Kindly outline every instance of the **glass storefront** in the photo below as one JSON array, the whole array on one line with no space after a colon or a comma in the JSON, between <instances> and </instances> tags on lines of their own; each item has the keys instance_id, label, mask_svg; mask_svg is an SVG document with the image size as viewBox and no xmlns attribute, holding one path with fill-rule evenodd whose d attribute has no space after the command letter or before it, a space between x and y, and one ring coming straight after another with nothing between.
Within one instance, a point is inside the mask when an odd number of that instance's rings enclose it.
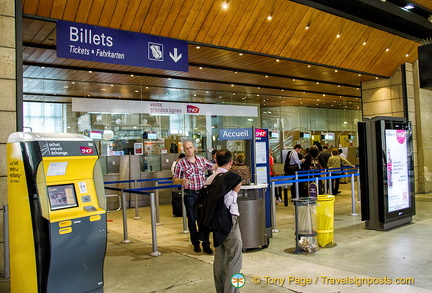
<instances>
[{"instance_id":1,"label":"glass storefront","mask_svg":"<svg viewBox=\"0 0 432 293\"><path fill-rule=\"evenodd\" d=\"M330 147L342 147L357 146L357 121L361 120L361 112L352 110L299 107L275 107L258 109L258 117L202 115L157 115L138 113L73 112L70 103L24 102L24 125L26 131L41 132L62 132L79 133L89 136L96 141L105 173L117 173L120 165L120 156L134 156L139 163L140 172L169 170L172 162L181 151L183 142L187 140L193 140L197 149L197 153L210 159L211 150L227 148L235 152L244 152L245 145L240 141L222 141L218 139L220 129L231 128L264 128L269 130L270 138L270 145L273 150L276 163L282 163L282 150L289 150L296 144L301 144L304 149L317 142Z\"/></svg>"}]
</instances>

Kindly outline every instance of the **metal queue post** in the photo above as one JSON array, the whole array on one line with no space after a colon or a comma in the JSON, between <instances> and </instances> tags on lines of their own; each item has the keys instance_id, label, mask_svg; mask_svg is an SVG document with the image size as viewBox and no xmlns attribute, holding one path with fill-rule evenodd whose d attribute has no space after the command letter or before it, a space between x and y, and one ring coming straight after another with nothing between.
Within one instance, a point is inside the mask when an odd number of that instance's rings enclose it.
<instances>
[{"instance_id":1,"label":"metal queue post","mask_svg":"<svg viewBox=\"0 0 432 293\"><path fill-rule=\"evenodd\" d=\"M155 197L155 193L151 192L153 193L150 193L150 197L151 217L152 237L152 242L153 250L150 254L150 256L160 256L161 254L162 253L158 252L157 242L156 225L156 217L155 208L156 202Z\"/></svg>"},{"instance_id":2,"label":"metal queue post","mask_svg":"<svg viewBox=\"0 0 432 293\"><path fill-rule=\"evenodd\" d=\"M274 200L275 188L278 187L285 187L293 185L291 184L296 184L296 199L300 198L299 197L299 182L314 182L314 180L318 187L319 180L329 180L330 193L332 191L331 186L331 180L338 178L344 178L351 177L351 186L352 208L351 216L357 216L355 204L355 182L354 178L357 177L359 184L359 176L360 174L358 169L351 168L345 172L352 174L333 176L330 174L333 173L323 169L321 170L315 170L315 172L305 171L296 172L294 179L287 180L283 181L282 179L293 178L293 175L287 176L272 177L271 183L272 203L272 216L273 232L277 233L280 229L277 229L276 216L276 209ZM308 178L304 179L298 179L301 177L310 176L315 174L324 175L330 175L325 177ZM358 183L357 188L359 192L360 187ZM356 173L350 173L355 170L356 170ZM348 169L346 168L338 168L341 169ZM332 169L333 172L336 169ZM297 174L302 173L304 174Z\"/></svg>"},{"instance_id":3,"label":"metal queue post","mask_svg":"<svg viewBox=\"0 0 432 293\"><path fill-rule=\"evenodd\" d=\"M127 222L126 205L126 194L124 190L121 190L122 196L122 200L123 206L122 211L123 223L124 241L123 239L122 243L131 243L131 240L128 239L128 233Z\"/></svg>"},{"instance_id":4,"label":"metal queue post","mask_svg":"<svg viewBox=\"0 0 432 293\"><path fill-rule=\"evenodd\" d=\"M186 234L190 232L188 229L187 221L186 216L186 208L184 202L184 189L182 185L181 189L181 193L182 211L183 227L183 231L180 233Z\"/></svg>"},{"instance_id":5,"label":"metal queue post","mask_svg":"<svg viewBox=\"0 0 432 293\"><path fill-rule=\"evenodd\" d=\"M155 192L147 192L147 190L156 191L159 189L178 187L181 185L172 185L160 186L156 185L155 187L140 188L130 189L123 189L105 186L105 189L119 191L121 191L122 195L122 207L123 229L124 239L121 243L131 243L131 240L128 239L127 216L126 211L126 193L145 194L150 196L151 221L152 237L152 245L153 251L149 254L152 256L160 256L161 254L157 249L157 235L156 231L157 219L156 215L157 209L156 198ZM116 182L105 182L107 184L118 183ZM182 192L182 202L183 200L183 190ZM136 204L137 207L137 201ZM183 207L184 210L184 204Z\"/></svg>"},{"instance_id":6,"label":"metal queue post","mask_svg":"<svg viewBox=\"0 0 432 293\"><path fill-rule=\"evenodd\" d=\"M141 218L139 215L138 208L138 194L136 193L134 193L135 207L135 214L134 219L137 220ZM136 187L137 179L135 179L134 182L134 190Z\"/></svg>"}]
</instances>

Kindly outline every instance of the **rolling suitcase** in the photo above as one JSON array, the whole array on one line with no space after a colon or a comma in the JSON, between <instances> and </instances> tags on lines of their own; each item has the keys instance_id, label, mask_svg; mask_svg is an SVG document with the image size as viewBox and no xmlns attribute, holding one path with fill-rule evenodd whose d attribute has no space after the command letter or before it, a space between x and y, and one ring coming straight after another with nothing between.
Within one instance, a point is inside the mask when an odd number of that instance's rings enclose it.
<instances>
[{"instance_id":1,"label":"rolling suitcase","mask_svg":"<svg viewBox=\"0 0 432 293\"><path fill-rule=\"evenodd\" d=\"M172 207L173 215L176 217L182 217L182 205L181 194L181 190L174 190L176 191L172 191Z\"/></svg>"}]
</instances>

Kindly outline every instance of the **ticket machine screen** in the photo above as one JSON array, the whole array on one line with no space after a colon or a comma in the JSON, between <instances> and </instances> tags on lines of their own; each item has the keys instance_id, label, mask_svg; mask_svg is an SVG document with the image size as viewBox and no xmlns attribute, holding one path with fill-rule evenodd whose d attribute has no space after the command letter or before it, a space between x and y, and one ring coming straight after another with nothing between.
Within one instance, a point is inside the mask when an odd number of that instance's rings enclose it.
<instances>
[{"instance_id":1,"label":"ticket machine screen","mask_svg":"<svg viewBox=\"0 0 432 293\"><path fill-rule=\"evenodd\" d=\"M67 184L63 185L48 186L48 195L51 207L51 210L56 210L74 207L78 206L75 190L73 184Z\"/></svg>"}]
</instances>

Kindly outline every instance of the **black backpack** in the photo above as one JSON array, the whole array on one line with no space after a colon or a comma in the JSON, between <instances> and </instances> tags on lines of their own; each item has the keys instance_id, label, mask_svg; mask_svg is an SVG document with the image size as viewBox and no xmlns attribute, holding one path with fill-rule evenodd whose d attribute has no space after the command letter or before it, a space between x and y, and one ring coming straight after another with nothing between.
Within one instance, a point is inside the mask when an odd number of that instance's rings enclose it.
<instances>
[{"instance_id":1,"label":"black backpack","mask_svg":"<svg viewBox=\"0 0 432 293\"><path fill-rule=\"evenodd\" d=\"M197 221L198 226L198 230L203 230L212 231L214 227L213 223L218 199L212 198L209 196L211 191L217 187L217 185L221 179L226 173L219 173L214 179L211 185L205 185L200 189L198 197L194 205L194 210ZM220 194L219 197L222 198L222 202L225 194Z\"/></svg>"}]
</instances>

